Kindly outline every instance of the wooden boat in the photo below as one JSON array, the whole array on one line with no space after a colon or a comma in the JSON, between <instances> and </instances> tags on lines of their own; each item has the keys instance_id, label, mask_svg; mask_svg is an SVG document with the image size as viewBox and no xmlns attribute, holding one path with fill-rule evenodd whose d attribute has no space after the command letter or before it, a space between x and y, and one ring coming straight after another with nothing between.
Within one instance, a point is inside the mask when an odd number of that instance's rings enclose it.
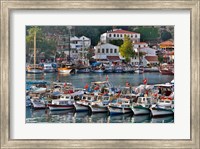
<instances>
[{"instance_id":1,"label":"wooden boat","mask_svg":"<svg viewBox=\"0 0 200 149\"><path fill-rule=\"evenodd\" d=\"M166 75L174 75L174 65L172 65L164 63L165 64L160 65L160 66L159 70L161 74Z\"/></svg>"},{"instance_id":2,"label":"wooden boat","mask_svg":"<svg viewBox=\"0 0 200 149\"><path fill-rule=\"evenodd\" d=\"M77 112L84 111L88 111L90 109L89 106L92 102L96 100L96 96L92 95L87 95L85 94L81 97L83 98L79 101L77 101L74 103L75 109Z\"/></svg>"},{"instance_id":3,"label":"wooden boat","mask_svg":"<svg viewBox=\"0 0 200 149\"><path fill-rule=\"evenodd\" d=\"M120 114L131 113L132 113L131 105L130 104L130 100L125 98L117 98L119 99L114 99L110 102L108 107L110 115Z\"/></svg>"},{"instance_id":4,"label":"wooden boat","mask_svg":"<svg viewBox=\"0 0 200 149\"><path fill-rule=\"evenodd\" d=\"M162 116L173 115L174 113L174 100L161 100L154 106L153 106L150 108L152 117L158 116Z\"/></svg>"},{"instance_id":5,"label":"wooden boat","mask_svg":"<svg viewBox=\"0 0 200 149\"><path fill-rule=\"evenodd\" d=\"M70 74L73 68L72 65L68 65L65 64L61 65L61 67L57 68L57 69L59 73Z\"/></svg>"},{"instance_id":6,"label":"wooden boat","mask_svg":"<svg viewBox=\"0 0 200 149\"><path fill-rule=\"evenodd\" d=\"M48 104L48 106L51 111L60 110L66 110L73 109L74 107L74 96L68 95L69 94L65 95L64 94L62 95L61 95L60 99L52 100L52 103L50 104Z\"/></svg>"},{"instance_id":7,"label":"wooden boat","mask_svg":"<svg viewBox=\"0 0 200 149\"><path fill-rule=\"evenodd\" d=\"M33 109L45 109L47 106L44 100L42 100L38 97L34 97L30 99L31 101L31 102Z\"/></svg>"},{"instance_id":8,"label":"wooden boat","mask_svg":"<svg viewBox=\"0 0 200 149\"><path fill-rule=\"evenodd\" d=\"M36 30L34 33L34 64L32 65L27 65L26 70L27 73L37 74L42 73L44 72L43 67L40 65L36 64Z\"/></svg>"},{"instance_id":9,"label":"wooden boat","mask_svg":"<svg viewBox=\"0 0 200 149\"><path fill-rule=\"evenodd\" d=\"M97 99L97 101L92 102L91 105L89 105L90 108L92 113L104 112L108 112L108 105L110 101L110 97L108 96L98 96Z\"/></svg>"},{"instance_id":10,"label":"wooden boat","mask_svg":"<svg viewBox=\"0 0 200 149\"><path fill-rule=\"evenodd\" d=\"M43 67L40 65L37 64L33 65L27 65L26 72L27 70L27 73L35 74L39 74L44 72Z\"/></svg>"},{"instance_id":11,"label":"wooden boat","mask_svg":"<svg viewBox=\"0 0 200 149\"><path fill-rule=\"evenodd\" d=\"M138 99L136 103L132 106L132 108L134 115L139 115L150 114L150 109L148 109L152 106L151 105L156 103L156 102L155 100L153 104L153 99L150 97L138 97Z\"/></svg>"}]
</instances>

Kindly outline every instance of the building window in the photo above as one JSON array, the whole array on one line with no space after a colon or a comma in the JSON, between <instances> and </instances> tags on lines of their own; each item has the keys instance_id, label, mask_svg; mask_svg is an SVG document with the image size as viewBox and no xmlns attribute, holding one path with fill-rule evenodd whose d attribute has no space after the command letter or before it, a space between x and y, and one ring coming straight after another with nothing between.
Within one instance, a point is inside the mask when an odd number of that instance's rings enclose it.
<instances>
[{"instance_id":1,"label":"building window","mask_svg":"<svg viewBox=\"0 0 200 149\"><path fill-rule=\"evenodd\" d=\"M113 37L116 37L116 34L113 34Z\"/></svg>"},{"instance_id":2,"label":"building window","mask_svg":"<svg viewBox=\"0 0 200 149\"><path fill-rule=\"evenodd\" d=\"M131 38L133 38L133 35L131 35Z\"/></svg>"},{"instance_id":3,"label":"building window","mask_svg":"<svg viewBox=\"0 0 200 149\"><path fill-rule=\"evenodd\" d=\"M102 49L102 53L104 53L104 49Z\"/></svg>"},{"instance_id":4,"label":"building window","mask_svg":"<svg viewBox=\"0 0 200 149\"><path fill-rule=\"evenodd\" d=\"M122 37L122 34L120 34L120 37Z\"/></svg>"},{"instance_id":5,"label":"building window","mask_svg":"<svg viewBox=\"0 0 200 149\"><path fill-rule=\"evenodd\" d=\"M109 37L111 37L111 34L109 34Z\"/></svg>"},{"instance_id":6,"label":"building window","mask_svg":"<svg viewBox=\"0 0 200 149\"><path fill-rule=\"evenodd\" d=\"M106 49L106 53L109 53L109 49Z\"/></svg>"},{"instance_id":7,"label":"building window","mask_svg":"<svg viewBox=\"0 0 200 149\"><path fill-rule=\"evenodd\" d=\"M119 34L117 34L117 37L119 37Z\"/></svg>"},{"instance_id":8,"label":"building window","mask_svg":"<svg viewBox=\"0 0 200 149\"><path fill-rule=\"evenodd\" d=\"M140 45L137 46L140 48Z\"/></svg>"},{"instance_id":9,"label":"building window","mask_svg":"<svg viewBox=\"0 0 200 149\"><path fill-rule=\"evenodd\" d=\"M100 53L100 49L98 49L98 53Z\"/></svg>"},{"instance_id":10,"label":"building window","mask_svg":"<svg viewBox=\"0 0 200 149\"><path fill-rule=\"evenodd\" d=\"M135 35L135 38L137 38L137 35Z\"/></svg>"},{"instance_id":11,"label":"building window","mask_svg":"<svg viewBox=\"0 0 200 149\"><path fill-rule=\"evenodd\" d=\"M117 53L117 49L114 49L114 53Z\"/></svg>"},{"instance_id":12,"label":"building window","mask_svg":"<svg viewBox=\"0 0 200 149\"><path fill-rule=\"evenodd\" d=\"M110 53L113 53L113 49L110 49Z\"/></svg>"}]
</instances>

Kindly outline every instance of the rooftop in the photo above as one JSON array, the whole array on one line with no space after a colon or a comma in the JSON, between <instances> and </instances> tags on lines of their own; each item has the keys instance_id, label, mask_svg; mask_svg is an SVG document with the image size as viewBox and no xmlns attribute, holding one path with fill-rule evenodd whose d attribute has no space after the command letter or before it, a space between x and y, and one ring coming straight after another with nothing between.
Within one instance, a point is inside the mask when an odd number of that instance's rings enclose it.
<instances>
[{"instance_id":1,"label":"rooftop","mask_svg":"<svg viewBox=\"0 0 200 149\"><path fill-rule=\"evenodd\" d=\"M129 34L140 34L138 33L129 31L121 29L114 29L114 30L107 32L110 33L116 33Z\"/></svg>"},{"instance_id":2,"label":"rooftop","mask_svg":"<svg viewBox=\"0 0 200 149\"><path fill-rule=\"evenodd\" d=\"M151 61L158 61L158 56L145 56L145 59L150 62Z\"/></svg>"}]
</instances>

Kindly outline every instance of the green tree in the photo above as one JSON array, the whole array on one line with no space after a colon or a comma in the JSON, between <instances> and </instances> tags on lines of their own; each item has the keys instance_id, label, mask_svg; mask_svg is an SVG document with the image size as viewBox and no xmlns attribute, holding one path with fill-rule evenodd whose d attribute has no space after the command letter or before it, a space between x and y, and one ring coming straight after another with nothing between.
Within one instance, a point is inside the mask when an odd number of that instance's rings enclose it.
<instances>
[{"instance_id":1,"label":"green tree","mask_svg":"<svg viewBox=\"0 0 200 149\"><path fill-rule=\"evenodd\" d=\"M134 56L135 54L135 52L133 50L132 42L126 35L124 38L124 41L122 45L121 44L119 51L120 49L120 54L124 57L126 62L130 61L130 58Z\"/></svg>"},{"instance_id":2,"label":"green tree","mask_svg":"<svg viewBox=\"0 0 200 149\"><path fill-rule=\"evenodd\" d=\"M121 46L123 44L123 40L119 39L117 40L110 40L109 43L110 43L117 46Z\"/></svg>"},{"instance_id":3,"label":"green tree","mask_svg":"<svg viewBox=\"0 0 200 149\"><path fill-rule=\"evenodd\" d=\"M161 34L161 39L164 41L171 39L172 37L171 33L167 31L163 31Z\"/></svg>"},{"instance_id":4,"label":"green tree","mask_svg":"<svg viewBox=\"0 0 200 149\"><path fill-rule=\"evenodd\" d=\"M163 56L158 56L158 59L159 63L163 63L164 59Z\"/></svg>"}]
</instances>

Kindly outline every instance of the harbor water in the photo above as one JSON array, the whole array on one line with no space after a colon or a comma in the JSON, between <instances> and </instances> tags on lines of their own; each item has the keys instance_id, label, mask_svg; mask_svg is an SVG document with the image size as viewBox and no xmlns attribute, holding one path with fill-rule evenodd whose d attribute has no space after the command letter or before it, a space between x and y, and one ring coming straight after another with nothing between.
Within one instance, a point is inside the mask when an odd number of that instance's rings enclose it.
<instances>
[{"instance_id":1,"label":"harbor water","mask_svg":"<svg viewBox=\"0 0 200 149\"><path fill-rule=\"evenodd\" d=\"M53 112L48 109L35 110L30 107L26 107L26 123L174 123L174 116L167 116L163 117L153 118L149 115L134 116L132 113L111 116L107 113L100 113L92 114L89 112L76 112L73 110L57 111L53 111ZM125 86L125 83L128 82L133 86L137 86L144 83L142 82L146 77L147 81L147 84L157 84L170 82L174 79L174 75L162 75L158 72L153 72L151 73L145 73L141 74L131 73L89 73L72 74L68 75L56 73L32 74L26 74L26 80L44 80L50 83L54 81L68 82L73 84L74 87L79 88L84 88L85 85L97 81L105 81L107 77L111 84L116 87Z\"/></svg>"}]
</instances>

